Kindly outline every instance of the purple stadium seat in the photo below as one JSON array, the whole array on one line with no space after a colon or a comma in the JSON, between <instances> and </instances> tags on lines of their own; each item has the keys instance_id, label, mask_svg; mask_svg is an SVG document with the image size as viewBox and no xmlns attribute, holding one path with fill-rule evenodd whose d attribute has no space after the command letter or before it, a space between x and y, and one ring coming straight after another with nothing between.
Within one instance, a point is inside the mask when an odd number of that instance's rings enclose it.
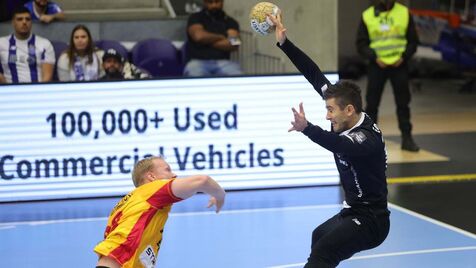
<instances>
[{"instance_id":1,"label":"purple stadium seat","mask_svg":"<svg viewBox=\"0 0 476 268\"><path fill-rule=\"evenodd\" d=\"M188 43L186 40L186 43L185 41L179 51L180 53L180 58L183 66L185 66L189 60L188 58L187 49Z\"/></svg>"},{"instance_id":2,"label":"purple stadium seat","mask_svg":"<svg viewBox=\"0 0 476 268\"><path fill-rule=\"evenodd\" d=\"M50 41L54 49L56 60L60 57L61 53L65 51L68 47L68 44L64 42L60 41Z\"/></svg>"},{"instance_id":3,"label":"purple stadium seat","mask_svg":"<svg viewBox=\"0 0 476 268\"><path fill-rule=\"evenodd\" d=\"M183 66L178 51L171 41L160 39L147 39L138 42L132 49L132 62L137 66L149 72L152 76L157 77L178 76L182 76Z\"/></svg>"},{"instance_id":4,"label":"purple stadium seat","mask_svg":"<svg viewBox=\"0 0 476 268\"><path fill-rule=\"evenodd\" d=\"M120 42L112 40L100 40L95 42L96 47L105 51L110 48L112 48L116 50L124 59L129 59L129 53L128 51Z\"/></svg>"}]
</instances>

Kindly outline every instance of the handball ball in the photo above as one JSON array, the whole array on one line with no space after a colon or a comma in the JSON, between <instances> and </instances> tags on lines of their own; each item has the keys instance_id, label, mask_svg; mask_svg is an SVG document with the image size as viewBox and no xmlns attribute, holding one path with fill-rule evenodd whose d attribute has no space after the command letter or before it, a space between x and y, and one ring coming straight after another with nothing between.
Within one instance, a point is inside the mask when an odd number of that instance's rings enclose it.
<instances>
[{"instance_id":1,"label":"handball ball","mask_svg":"<svg viewBox=\"0 0 476 268\"><path fill-rule=\"evenodd\" d=\"M279 9L275 4L268 2L260 2L254 6L251 10L250 15L250 20L251 28L256 32L262 35L266 35L273 32L275 29L273 22L265 14L270 14L276 16L279 10Z\"/></svg>"}]
</instances>

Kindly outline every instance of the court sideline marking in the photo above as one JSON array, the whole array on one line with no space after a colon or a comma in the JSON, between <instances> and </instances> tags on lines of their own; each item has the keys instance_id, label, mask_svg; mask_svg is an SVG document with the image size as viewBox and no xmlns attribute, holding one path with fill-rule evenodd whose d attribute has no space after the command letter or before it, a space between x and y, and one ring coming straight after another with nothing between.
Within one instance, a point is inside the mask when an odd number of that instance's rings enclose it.
<instances>
[{"instance_id":1,"label":"court sideline marking","mask_svg":"<svg viewBox=\"0 0 476 268\"><path fill-rule=\"evenodd\" d=\"M328 204L324 205L298 206L267 208L247 209L227 210L221 211L220 214L231 214L254 213L284 211L310 210L315 209L341 208L343 204ZM95 217L91 218L67 219L34 221L28 221L12 222L0 223L0 230L5 229L13 228L19 225L32 225L30 226L40 225L62 223L87 222L96 221L106 221L109 217ZM453 226L404 208L389 202L389 207L418 218L440 226L450 230L464 235L471 238L476 239L476 234L474 234ZM201 211L197 212L170 213L170 217L203 216L217 214L213 211Z\"/></svg>"},{"instance_id":2,"label":"court sideline marking","mask_svg":"<svg viewBox=\"0 0 476 268\"><path fill-rule=\"evenodd\" d=\"M457 251L472 250L476 250L476 246L472 246L468 247L456 247L450 248L428 249L424 250L404 251L388 253L376 254L370 255L356 256L349 259L350 260L362 259L384 257L406 255L424 254L431 253L444 252ZM471 233L462 229L456 227L434 219L413 211L394 204L389 202L389 207L407 214L420 219L442 227L458 233L471 238L476 239L476 234ZM296 264L291 264L275 266L270 266L266 268L284 268L301 267L305 265L305 263L294 263Z\"/></svg>"},{"instance_id":3,"label":"court sideline marking","mask_svg":"<svg viewBox=\"0 0 476 268\"><path fill-rule=\"evenodd\" d=\"M337 208L341 208L343 204L327 204L325 205L297 206L285 207L266 208L248 209L224 210L218 214L230 214L253 213L269 212L280 211L291 211L317 209ZM64 219L54 220L28 221L10 222L0 223L0 229L7 229L6 227L14 228L18 225L40 225L62 223L86 222L97 221L106 221L109 217L94 217L92 218ZM212 215L217 214L213 211L200 211L198 212L169 213L170 217L200 216Z\"/></svg>"},{"instance_id":4,"label":"court sideline marking","mask_svg":"<svg viewBox=\"0 0 476 268\"><path fill-rule=\"evenodd\" d=\"M476 234L469 232L454 226L445 223L429 217L416 212L402 207L389 202L388 205L392 208L415 217L442 227L461 234L476 240Z\"/></svg>"},{"instance_id":5,"label":"court sideline marking","mask_svg":"<svg viewBox=\"0 0 476 268\"><path fill-rule=\"evenodd\" d=\"M346 261L349 261L361 259L366 259L386 257L396 256L411 255L421 254L436 253L444 252L461 251L476 250L476 246L470 246L466 247L462 247L442 248L422 250L403 251L387 253L367 255L352 257ZM296 263L292 264L283 265L275 266L270 266L266 268L284 268L301 267L305 265L305 263Z\"/></svg>"},{"instance_id":6,"label":"court sideline marking","mask_svg":"<svg viewBox=\"0 0 476 268\"><path fill-rule=\"evenodd\" d=\"M407 255L424 254L442 252L460 251L471 250L476 250L476 246L471 246L467 247L462 247L444 248L395 252L369 255L357 256L348 259L352 260L374 258ZM224 214L231 214L254 213L280 211L290 211L315 209L338 208L343 206L340 204L328 204L326 205L302 206L268 208L233 210L226 210L219 213ZM48 224L80 222L102 221L106 221L108 217L97 217L95 218L69 219L34 221L29 221L5 223L0 223L0 230L15 228L18 225L31 225L31 226ZM471 238L476 239L476 235L461 229L442 222L423 215L391 203L388 203L390 208L394 209L445 228ZM203 211L201 212L169 213L171 217L198 216L212 215L216 213L212 211ZM267 268L287 268L303 266L306 263L294 263L296 264L291 264L276 266L271 266Z\"/></svg>"},{"instance_id":7,"label":"court sideline marking","mask_svg":"<svg viewBox=\"0 0 476 268\"><path fill-rule=\"evenodd\" d=\"M448 182L455 181L472 180L476 180L476 174L448 174L450 175L446 175L424 176L405 177L393 178L388 178L387 181L390 184L414 183L433 182Z\"/></svg>"}]
</instances>

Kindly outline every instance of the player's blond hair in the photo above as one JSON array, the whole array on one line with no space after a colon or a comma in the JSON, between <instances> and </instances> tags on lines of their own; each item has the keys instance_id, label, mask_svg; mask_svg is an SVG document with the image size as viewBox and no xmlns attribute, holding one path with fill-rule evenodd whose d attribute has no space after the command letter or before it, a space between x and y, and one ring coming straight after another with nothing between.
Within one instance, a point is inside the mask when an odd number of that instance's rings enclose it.
<instances>
[{"instance_id":1,"label":"player's blond hair","mask_svg":"<svg viewBox=\"0 0 476 268\"><path fill-rule=\"evenodd\" d=\"M152 156L143 159L137 162L134 166L132 173L132 179L135 186L136 187L140 187L143 183L144 178L145 174L149 171L151 171L154 166L154 160L157 159L163 159L162 157L158 156Z\"/></svg>"}]
</instances>

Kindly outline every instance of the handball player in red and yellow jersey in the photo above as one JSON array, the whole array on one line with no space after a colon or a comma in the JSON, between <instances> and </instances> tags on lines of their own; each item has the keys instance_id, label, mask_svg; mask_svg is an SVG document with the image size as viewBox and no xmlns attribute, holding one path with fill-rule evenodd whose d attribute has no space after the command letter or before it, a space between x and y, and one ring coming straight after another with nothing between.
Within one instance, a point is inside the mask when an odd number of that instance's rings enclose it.
<instances>
[{"instance_id":1,"label":"handball player in red and yellow jersey","mask_svg":"<svg viewBox=\"0 0 476 268\"><path fill-rule=\"evenodd\" d=\"M185 178L176 179L176 175L172 171L168 163L162 157L150 157L137 162L132 173L132 178L136 189L129 193L119 201L110 214L104 236L104 240L97 245L93 250L100 256L96 268L137 267L155 267L158 253L162 239L163 229L173 203L186 199L199 192L203 192L211 196L208 207L215 205L217 214L224 204L225 191L211 177L204 175L197 175Z\"/></svg>"}]
</instances>

